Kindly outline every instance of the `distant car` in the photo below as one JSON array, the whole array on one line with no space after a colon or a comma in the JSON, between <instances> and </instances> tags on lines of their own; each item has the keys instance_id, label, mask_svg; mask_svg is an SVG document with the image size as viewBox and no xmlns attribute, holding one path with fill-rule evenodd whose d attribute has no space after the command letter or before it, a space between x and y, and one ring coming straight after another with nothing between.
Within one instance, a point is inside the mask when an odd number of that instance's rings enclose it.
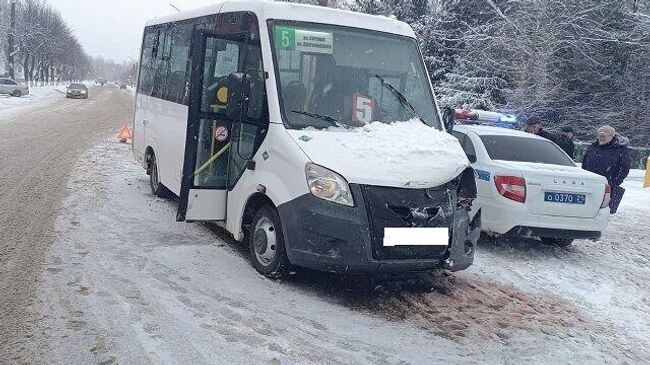
<instances>
[{"instance_id":1,"label":"distant car","mask_svg":"<svg viewBox=\"0 0 650 365\"><path fill-rule=\"evenodd\" d=\"M456 125L451 133L460 141L475 171L478 196L473 205L473 212L482 210L482 230L492 236L505 235L539 237L543 243L566 247L575 239L598 239L607 227L609 216L608 206L611 190L604 177L582 170L559 146L541 137L529 133L500 127Z\"/></svg>"},{"instance_id":2,"label":"distant car","mask_svg":"<svg viewBox=\"0 0 650 365\"><path fill-rule=\"evenodd\" d=\"M125 84L121 84L120 87L120 89L127 89L127 85Z\"/></svg>"},{"instance_id":3,"label":"distant car","mask_svg":"<svg viewBox=\"0 0 650 365\"><path fill-rule=\"evenodd\" d=\"M68 98L87 99L88 97L88 91L87 87L83 84L75 83L71 83L67 88L66 97Z\"/></svg>"},{"instance_id":4,"label":"distant car","mask_svg":"<svg viewBox=\"0 0 650 365\"><path fill-rule=\"evenodd\" d=\"M27 85L20 84L14 80L6 78L0 78L0 94L8 94L15 97L19 97L23 95L29 95L29 89Z\"/></svg>"}]
</instances>

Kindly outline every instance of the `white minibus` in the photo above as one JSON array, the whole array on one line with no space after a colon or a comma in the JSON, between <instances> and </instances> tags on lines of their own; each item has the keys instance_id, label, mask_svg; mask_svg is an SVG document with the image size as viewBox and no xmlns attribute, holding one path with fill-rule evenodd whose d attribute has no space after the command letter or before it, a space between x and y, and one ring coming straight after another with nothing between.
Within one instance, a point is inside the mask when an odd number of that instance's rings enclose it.
<instances>
[{"instance_id":1,"label":"white minibus","mask_svg":"<svg viewBox=\"0 0 650 365\"><path fill-rule=\"evenodd\" d=\"M393 19L313 6L267 1L226 1L215 5L153 20L144 29L133 125L133 154L149 175L153 194L178 196L177 221L212 221L249 246L252 263L259 272L272 278L285 274L292 265L341 273L425 271L436 269L462 270L472 264L480 227L480 213L470 221L468 212L476 191L473 172L459 142L445 131L415 35L408 25Z\"/></svg>"}]
</instances>

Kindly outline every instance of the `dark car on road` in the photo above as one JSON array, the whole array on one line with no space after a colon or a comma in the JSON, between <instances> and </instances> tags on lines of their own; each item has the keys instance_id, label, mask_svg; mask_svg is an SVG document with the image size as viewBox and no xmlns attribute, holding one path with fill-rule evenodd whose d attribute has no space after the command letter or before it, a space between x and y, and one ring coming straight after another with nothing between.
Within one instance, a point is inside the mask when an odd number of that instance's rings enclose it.
<instances>
[{"instance_id":1,"label":"dark car on road","mask_svg":"<svg viewBox=\"0 0 650 365\"><path fill-rule=\"evenodd\" d=\"M87 87L83 84L75 83L71 83L67 88L66 97L69 98L87 99L88 97L88 91Z\"/></svg>"}]
</instances>

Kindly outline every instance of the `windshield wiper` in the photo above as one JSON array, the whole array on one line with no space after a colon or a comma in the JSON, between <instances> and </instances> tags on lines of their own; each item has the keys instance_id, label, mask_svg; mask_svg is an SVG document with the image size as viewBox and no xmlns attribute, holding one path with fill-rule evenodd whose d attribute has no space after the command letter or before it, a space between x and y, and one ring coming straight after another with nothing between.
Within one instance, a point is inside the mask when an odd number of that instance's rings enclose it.
<instances>
[{"instance_id":1,"label":"windshield wiper","mask_svg":"<svg viewBox=\"0 0 650 365\"><path fill-rule=\"evenodd\" d=\"M379 79L383 87L387 89L395 96L398 101L407 111L411 113L412 117L414 117L421 121L425 125L429 126L429 124L418 114L416 110L403 93L402 93L389 83L382 77L378 75L373 76Z\"/></svg>"},{"instance_id":2,"label":"windshield wiper","mask_svg":"<svg viewBox=\"0 0 650 365\"><path fill-rule=\"evenodd\" d=\"M315 113L303 111L295 110L291 110L291 112L298 114L304 115L317 119L330 123L331 126L341 126L345 127L344 123L333 117L326 115Z\"/></svg>"}]
</instances>

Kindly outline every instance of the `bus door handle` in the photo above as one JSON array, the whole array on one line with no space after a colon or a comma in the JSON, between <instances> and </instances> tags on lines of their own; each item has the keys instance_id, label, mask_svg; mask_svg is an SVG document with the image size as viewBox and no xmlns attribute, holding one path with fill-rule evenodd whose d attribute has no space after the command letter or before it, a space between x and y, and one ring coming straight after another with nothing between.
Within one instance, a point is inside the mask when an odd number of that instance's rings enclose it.
<instances>
[{"instance_id":1,"label":"bus door handle","mask_svg":"<svg viewBox=\"0 0 650 365\"><path fill-rule=\"evenodd\" d=\"M145 127L146 126L148 122L146 121L148 120L144 119L143 118L142 123Z\"/></svg>"}]
</instances>

